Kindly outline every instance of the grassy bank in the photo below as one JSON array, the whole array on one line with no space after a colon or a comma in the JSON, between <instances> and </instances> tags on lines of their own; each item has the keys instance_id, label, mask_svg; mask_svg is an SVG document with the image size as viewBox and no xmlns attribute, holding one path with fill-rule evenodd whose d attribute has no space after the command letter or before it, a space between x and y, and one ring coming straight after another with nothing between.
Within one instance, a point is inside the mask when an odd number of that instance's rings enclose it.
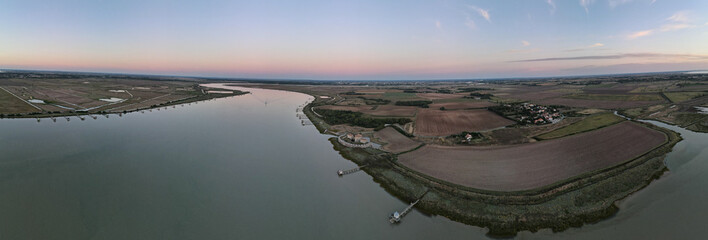
<instances>
[{"instance_id":1,"label":"grassy bank","mask_svg":"<svg viewBox=\"0 0 708 240\"><path fill-rule=\"evenodd\" d=\"M562 137L584 132L590 131L624 121L624 119L611 113L603 113L591 116L590 116L578 122L572 124L568 126L537 136L538 139L544 140Z\"/></svg>"}]
</instances>

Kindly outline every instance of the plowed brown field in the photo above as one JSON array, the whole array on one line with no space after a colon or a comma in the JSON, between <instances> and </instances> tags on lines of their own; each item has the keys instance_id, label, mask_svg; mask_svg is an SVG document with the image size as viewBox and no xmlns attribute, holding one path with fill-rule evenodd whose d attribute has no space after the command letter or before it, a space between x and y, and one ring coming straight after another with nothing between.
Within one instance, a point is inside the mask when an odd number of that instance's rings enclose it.
<instances>
[{"instance_id":1,"label":"plowed brown field","mask_svg":"<svg viewBox=\"0 0 708 240\"><path fill-rule=\"evenodd\" d=\"M387 144L382 147L385 150L394 153L398 153L413 149L421 144L421 143L414 141L400 133L396 130L391 127L387 127L383 129L374 133L374 137L378 138L387 143Z\"/></svg>"},{"instance_id":2,"label":"plowed brown field","mask_svg":"<svg viewBox=\"0 0 708 240\"><path fill-rule=\"evenodd\" d=\"M457 110L464 109L477 108L481 108L488 107L496 105L496 104L489 102L479 101L481 102L457 102L441 103L431 104L430 107L432 109L438 109L441 107L445 107L446 110Z\"/></svg>"},{"instance_id":3,"label":"plowed brown field","mask_svg":"<svg viewBox=\"0 0 708 240\"><path fill-rule=\"evenodd\" d=\"M430 109L423 109L418 113L415 125L415 134L423 136L445 136L460 133L464 131L478 131L492 129L513 124L514 122L487 110L483 109L470 110L450 111L445 111Z\"/></svg>"},{"instance_id":4,"label":"plowed brown field","mask_svg":"<svg viewBox=\"0 0 708 240\"><path fill-rule=\"evenodd\" d=\"M360 106L350 106L328 105L317 107L317 109L323 109L338 110L360 112L374 116L380 116L403 117L411 117L415 116L418 108L417 107L409 106L382 105L373 110L374 106L368 106L364 105Z\"/></svg>"},{"instance_id":5,"label":"plowed brown field","mask_svg":"<svg viewBox=\"0 0 708 240\"><path fill-rule=\"evenodd\" d=\"M634 158L664 143L667 136L661 132L630 122L624 122L612 126L589 132L558 139L533 143L495 147L452 147L428 145L417 150L399 156L399 163L424 174L453 183L474 188L499 191L511 191L526 190L544 186L588 172L613 166Z\"/></svg>"}]
</instances>

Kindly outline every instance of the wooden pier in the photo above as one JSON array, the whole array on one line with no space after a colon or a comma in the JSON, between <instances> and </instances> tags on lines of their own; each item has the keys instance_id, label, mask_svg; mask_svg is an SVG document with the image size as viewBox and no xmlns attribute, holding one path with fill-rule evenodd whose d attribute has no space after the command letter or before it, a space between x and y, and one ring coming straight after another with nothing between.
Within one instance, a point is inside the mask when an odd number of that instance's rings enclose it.
<instances>
[{"instance_id":1,"label":"wooden pier","mask_svg":"<svg viewBox=\"0 0 708 240\"><path fill-rule=\"evenodd\" d=\"M400 213L396 211L389 216L389 219L390 223L394 224L395 223L400 223L400 222L405 215L410 212L417 203L426 195L428 191L427 190L424 194L415 201L411 203L401 212Z\"/></svg>"},{"instance_id":2,"label":"wooden pier","mask_svg":"<svg viewBox=\"0 0 708 240\"><path fill-rule=\"evenodd\" d=\"M363 168L367 166L365 165L362 166L347 170L339 170L337 171L337 175L341 177L348 174L354 173L359 171Z\"/></svg>"}]
</instances>

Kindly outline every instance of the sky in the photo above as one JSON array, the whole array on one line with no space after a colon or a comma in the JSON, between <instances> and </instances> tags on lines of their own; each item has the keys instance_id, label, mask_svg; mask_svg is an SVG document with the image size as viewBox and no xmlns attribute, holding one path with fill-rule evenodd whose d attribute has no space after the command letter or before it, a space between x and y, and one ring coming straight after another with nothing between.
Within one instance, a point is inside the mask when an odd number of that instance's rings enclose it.
<instances>
[{"instance_id":1,"label":"sky","mask_svg":"<svg viewBox=\"0 0 708 240\"><path fill-rule=\"evenodd\" d=\"M284 1L211 1L91 0L81 1L59 0L45 1L23 0L0 0L0 69L26 69L247 78L342 80L388 80L463 79L583 75L708 69L708 0L466 0L434 0Z\"/></svg>"}]
</instances>

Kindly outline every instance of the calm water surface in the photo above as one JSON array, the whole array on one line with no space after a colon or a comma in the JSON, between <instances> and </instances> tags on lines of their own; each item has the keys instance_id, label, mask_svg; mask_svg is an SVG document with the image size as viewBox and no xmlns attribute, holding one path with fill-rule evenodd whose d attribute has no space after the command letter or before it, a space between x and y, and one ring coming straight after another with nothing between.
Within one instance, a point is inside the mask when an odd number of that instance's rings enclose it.
<instances>
[{"instance_id":1,"label":"calm water surface","mask_svg":"<svg viewBox=\"0 0 708 240\"><path fill-rule=\"evenodd\" d=\"M0 239L381 239L386 238L409 239L486 239L486 229L456 223L441 217L426 216L414 211L395 227L385 219L392 211L404 208L406 204L388 194L367 175L361 172L338 178L335 173L337 169L355 167L353 163L341 157L327 140L328 136L319 134L313 126L302 126L294 110L311 97L303 94L270 90L248 89L252 94L155 111L81 121L77 118L63 120L5 119L0 121ZM606 221L555 234L549 231L519 233L518 239L604 239L613 238L632 239L701 238L708 235L708 173L708 136L657 123L680 133L684 137L667 159L670 172L660 180L622 202L618 215Z\"/></svg>"}]
</instances>

